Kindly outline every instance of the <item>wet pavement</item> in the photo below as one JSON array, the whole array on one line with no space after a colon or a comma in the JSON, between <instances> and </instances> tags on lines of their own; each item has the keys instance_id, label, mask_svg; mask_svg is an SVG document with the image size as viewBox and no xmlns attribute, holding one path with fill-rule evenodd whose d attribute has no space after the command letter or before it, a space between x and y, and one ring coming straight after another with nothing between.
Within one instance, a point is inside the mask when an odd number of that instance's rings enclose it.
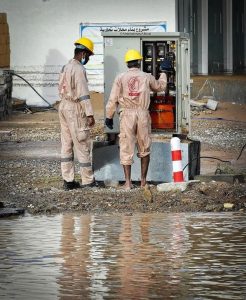
<instances>
[{"instance_id":1,"label":"wet pavement","mask_svg":"<svg viewBox=\"0 0 246 300\"><path fill-rule=\"evenodd\" d=\"M223 213L139 214L129 215L125 214L83 215L73 213L53 216L33 216L29 215L0 220L0 299L153 299L246 299L246 224L245 213Z\"/></svg>"}]
</instances>

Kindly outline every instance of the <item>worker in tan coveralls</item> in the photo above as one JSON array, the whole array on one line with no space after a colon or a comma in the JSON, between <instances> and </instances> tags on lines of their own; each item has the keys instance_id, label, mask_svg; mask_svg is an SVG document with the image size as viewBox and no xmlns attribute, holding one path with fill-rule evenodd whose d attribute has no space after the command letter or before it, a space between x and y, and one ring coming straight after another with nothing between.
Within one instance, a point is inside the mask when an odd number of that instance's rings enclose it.
<instances>
[{"instance_id":1,"label":"worker in tan coveralls","mask_svg":"<svg viewBox=\"0 0 246 300\"><path fill-rule=\"evenodd\" d=\"M64 66L60 74L59 83L59 94L61 100L59 106L59 116L61 128L61 166L62 176L64 180L64 189L69 190L81 187L92 186L94 185L94 177L92 169L91 158L90 154L91 150L90 129L95 123L88 87L88 82L84 65L88 62L89 58L93 53L94 43L84 36L75 42L74 58L68 62L68 64ZM74 150L75 150L80 166L80 172L82 180L82 186L74 180Z\"/></svg>"},{"instance_id":2,"label":"worker in tan coveralls","mask_svg":"<svg viewBox=\"0 0 246 300\"><path fill-rule=\"evenodd\" d=\"M137 142L138 156L141 160L141 185L143 188L146 184L146 180L150 158L151 134L151 120L149 112L150 98L150 91L158 92L166 90L167 81L166 74L162 73L157 81L153 75L144 72L140 70L140 66L142 58L141 54L136 49L131 49L126 52L125 57L125 61L128 67L128 71L117 76L114 82L108 102L106 106L106 117L105 124L108 128L113 129L113 117L118 105L120 105L120 132L119 136L120 154L120 161L123 166L126 181L123 188L127 190L131 189L131 167L133 160L134 151L136 142Z\"/></svg>"}]
</instances>

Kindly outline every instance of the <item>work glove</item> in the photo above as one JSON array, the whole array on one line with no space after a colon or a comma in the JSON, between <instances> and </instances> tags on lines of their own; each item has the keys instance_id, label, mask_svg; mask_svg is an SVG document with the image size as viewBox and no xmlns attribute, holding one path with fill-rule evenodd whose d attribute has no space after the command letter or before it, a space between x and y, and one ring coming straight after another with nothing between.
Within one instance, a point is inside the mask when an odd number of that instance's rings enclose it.
<instances>
[{"instance_id":1,"label":"work glove","mask_svg":"<svg viewBox=\"0 0 246 300\"><path fill-rule=\"evenodd\" d=\"M105 124L108 128L112 130L113 128L113 119L107 118L105 120Z\"/></svg>"},{"instance_id":2,"label":"work glove","mask_svg":"<svg viewBox=\"0 0 246 300\"><path fill-rule=\"evenodd\" d=\"M167 59L163 59L165 60L161 63L160 68L162 72L170 72L174 69L173 68L171 60Z\"/></svg>"}]
</instances>

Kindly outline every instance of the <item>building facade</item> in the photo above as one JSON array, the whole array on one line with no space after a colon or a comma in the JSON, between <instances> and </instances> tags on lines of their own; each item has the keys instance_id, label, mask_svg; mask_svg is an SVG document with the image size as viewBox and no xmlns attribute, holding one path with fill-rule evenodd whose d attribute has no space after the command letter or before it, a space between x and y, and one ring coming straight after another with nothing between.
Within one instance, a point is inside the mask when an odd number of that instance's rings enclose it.
<instances>
[{"instance_id":1,"label":"building facade","mask_svg":"<svg viewBox=\"0 0 246 300\"><path fill-rule=\"evenodd\" d=\"M186 32L190 33L191 43L191 69L193 74L202 74L202 75L223 73L228 74L246 74L246 0L176 0L176 27L177 31Z\"/></svg>"},{"instance_id":2,"label":"building facade","mask_svg":"<svg viewBox=\"0 0 246 300\"><path fill-rule=\"evenodd\" d=\"M156 0L151 3L146 0L125 1L115 0L20 0L16 1L0 0L0 12L6 12L9 27L11 56L10 57L10 68L30 82L49 102L54 103L58 98L57 88L58 76L62 66L73 56L73 43L80 35L80 23L103 23L160 22L166 22L166 31L171 32L189 32L191 41L191 73L205 75L209 74L226 73L230 74L245 73L246 59L246 40L245 36L246 28L245 14L246 8L246 0ZM28 105L46 106L46 104L27 84L20 79L15 77L13 83L13 96L26 100ZM89 80L91 90L97 90L92 76Z\"/></svg>"}]
</instances>

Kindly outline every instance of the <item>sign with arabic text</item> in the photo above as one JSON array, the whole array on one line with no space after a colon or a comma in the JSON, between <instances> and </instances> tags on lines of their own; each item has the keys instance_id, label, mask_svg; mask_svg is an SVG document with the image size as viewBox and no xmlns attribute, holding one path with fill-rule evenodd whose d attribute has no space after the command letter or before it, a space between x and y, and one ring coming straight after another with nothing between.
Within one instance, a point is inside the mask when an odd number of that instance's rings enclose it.
<instances>
[{"instance_id":1,"label":"sign with arabic text","mask_svg":"<svg viewBox=\"0 0 246 300\"><path fill-rule=\"evenodd\" d=\"M104 81L103 76L103 41L102 32L114 32L127 34L136 33L142 35L152 32L166 32L167 24L164 20L163 22L133 23L80 23L80 37L84 36L90 38L94 43L94 51L95 55L90 57L90 60L86 66L89 82L90 89L99 92L103 92Z\"/></svg>"}]
</instances>

